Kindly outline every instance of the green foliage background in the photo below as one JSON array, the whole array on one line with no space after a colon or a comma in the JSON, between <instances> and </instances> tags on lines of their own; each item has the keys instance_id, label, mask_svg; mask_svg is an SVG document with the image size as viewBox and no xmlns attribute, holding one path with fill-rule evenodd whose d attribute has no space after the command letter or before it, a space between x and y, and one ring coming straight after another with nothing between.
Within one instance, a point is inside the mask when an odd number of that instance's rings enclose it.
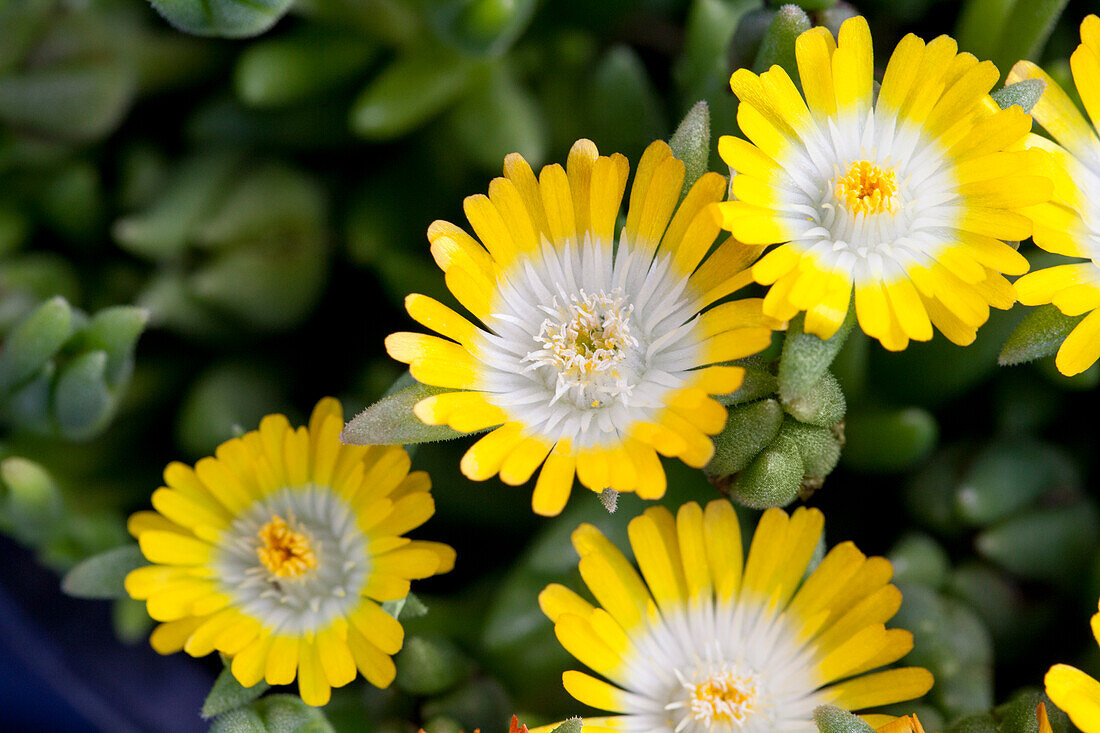
<instances>
[{"instance_id":1,"label":"green foliage background","mask_svg":"<svg viewBox=\"0 0 1100 733\"><path fill-rule=\"evenodd\" d=\"M776 10L760 0L314 0L261 2L156 0L157 10L191 34L172 28L144 0L29 0L0 6L0 527L57 572L126 541L125 514L145 506L168 460L195 460L272 411L300 420L323 394L341 396L348 416L381 396L402 373L381 349L383 336L410 324L400 305L409 291L449 299L428 253L424 230L437 217L461 223L461 199L484 190L507 153L519 151L535 166L561 160L579 136L636 160L650 140L667 137L694 102L707 100L715 136L735 132L731 69L780 59L784 49L761 42ZM1019 687L1036 686L1055 660L1100 668L1086 622L1099 594L1094 420L1097 367L1071 380L1057 375L1049 357L1025 366L999 368L996 356L1026 312L1020 307L994 316L967 350L937 339L890 355L856 332L832 366L847 405L841 466L808 501L826 510L830 543L853 538L866 552L891 553L906 600L895 623L915 631L918 646L906 661L932 668L938 685L918 709L928 731L965 716L981 716ZM420 534L452 543L460 555L452 575L419 585L427 615L407 614L408 639L394 689L379 693L360 681L338 692L322 720L299 710L301 723L340 730L501 729L514 711L536 724L579 712L560 688L560 671L572 665L534 601L550 580L579 584L567 535L581 521L593 521L624 545L626 522L643 508L629 495L610 516L592 494L579 489L562 517L546 522L530 513L530 490L467 482L458 472L463 440L416 447L413 466L431 471L439 513ZM962 47L1007 69L1020 56L1043 60L1054 76L1068 83L1068 60L1087 2L868 0L857 7L872 22L880 64L903 33L957 33ZM222 711L221 730L237 719L268 727L295 702L280 697L249 705L248 696ZM701 473L670 462L668 506L718 495ZM119 643L143 643L149 626L140 605L120 599L114 610ZM834 27L858 9L826 0L805 0L813 21ZM1003 710L951 730L1026 730ZM783 415L765 402L753 402L749 426ZM1034 268L1048 261L1025 243Z\"/></svg>"}]
</instances>

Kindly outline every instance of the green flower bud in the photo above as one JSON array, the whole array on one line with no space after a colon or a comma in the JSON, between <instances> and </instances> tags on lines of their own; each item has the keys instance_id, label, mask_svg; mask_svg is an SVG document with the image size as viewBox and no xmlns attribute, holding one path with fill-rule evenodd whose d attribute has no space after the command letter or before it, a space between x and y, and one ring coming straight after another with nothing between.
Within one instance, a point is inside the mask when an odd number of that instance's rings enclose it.
<instances>
[{"instance_id":1,"label":"green flower bud","mask_svg":"<svg viewBox=\"0 0 1100 733\"><path fill-rule=\"evenodd\" d=\"M778 9L761 41L759 49L752 67L755 72L760 73L768 70L775 64L784 69L798 87L800 83L795 55L795 42L798 36L811 28L813 24L804 10L797 5L785 4Z\"/></svg>"},{"instance_id":2,"label":"green flower bud","mask_svg":"<svg viewBox=\"0 0 1100 733\"><path fill-rule=\"evenodd\" d=\"M855 321L854 308L850 308L844 323L833 336L825 340L804 331L804 314L800 314L791 320L784 340L778 373L779 393L785 405L806 396L817 386L842 347Z\"/></svg>"},{"instance_id":3,"label":"green flower bud","mask_svg":"<svg viewBox=\"0 0 1100 733\"><path fill-rule=\"evenodd\" d=\"M739 473L729 488L731 497L745 506L758 509L787 505L797 497L802 484L803 474L803 463L798 446L793 440L780 435L748 465L746 469Z\"/></svg>"},{"instance_id":4,"label":"green flower bud","mask_svg":"<svg viewBox=\"0 0 1100 733\"><path fill-rule=\"evenodd\" d=\"M814 386L807 392L799 396L783 400L783 406L788 413L801 422L824 427L830 427L840 422L844 417L846 410L845 396L838 381L830 372L826 371Z\"/></svg>"},{"instance_id":5,"label":"green flower bud","mask_svg":"<svg viewBox=\"0 0 1100 733\"><path fill-rule=\"evenodd\" d=\"M841 444L833 430L800 422L794 419L786 418L779 434L797 443L802 459L806 488L818 488L825 477L829 475L836 466L841 454Z\"/></svg>"},{"instance_id":6,"label":"green flower bud","mask_svg":"<svg viewBox=\"0 0 1100 733\"><path fill-rule=\"evenodd\" d=\"M783 414L778 402L772 398L729 409L724 430L714 437L715 454L705 469L709 476L726 476L739 472L768 445L776 438L783 422Z\"/></svg>"}]
</instances>

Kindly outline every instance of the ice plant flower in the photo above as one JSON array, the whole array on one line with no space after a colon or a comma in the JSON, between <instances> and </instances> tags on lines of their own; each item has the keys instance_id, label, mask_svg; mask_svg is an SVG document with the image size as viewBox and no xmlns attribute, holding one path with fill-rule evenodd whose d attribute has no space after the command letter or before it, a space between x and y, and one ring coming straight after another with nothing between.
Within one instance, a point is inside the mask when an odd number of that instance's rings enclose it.
<instances>
[{"instance_id":1,"label":"ice plant flower","mask_svg":"<svg viewBox=\"0 0 1100 733\"><path fill-rule=\"evenodd\" d=\"M293 429L284 415L265 416L257 430L221 444L213 456L202 459L192 468L176 461L165 468L165 486L152 493L153 511L137 511L128 523L150 565L130 572L124 584L131 597L145 601L150 617L160 622L149 641L163 655L183 650L198 658L216 650L232 658L231 673L247 688L264 679L271 684L289 684L297 677L301 699L314 706L327 703L331 689L355 680L357 668L374 686L387 687L396 675L391 656L403 646L403 627L378 604L407 596L411 581L451 570L455 551L440 543L411 540L401 535L422 524L435 512L427 473L410 471L409 455L400 447L343 446L338 437L343 425L342 407L335 399L325 398L316 405L308 426Z\"/></svg>"},{"instance_id":2,"label":"ice plant flower","mask_svg":"<svg viewBox=\"0 0 1100 733\"><path fill-rule=\"evenodd\" d=\"M517 153L506 157L503 177L492 180L488 194L467 197L464 210L477 239L453 224L437 221L428 229L431 251L452 294L480 325L431 298L414 294L406 299L407 312L417 321L441 336L398 332L385 340L390 356L409 365L413 377L423 383L453 390L416 403L415 414L427 424L445 424L466 433L495 428L472 446L461 461L461 472L474 481L497 475L509 485L525 484L542 465L531 500L536 513L558 515L568 498L575 476L591 490L635 491L643 498L660 498L667 487L658 452L701 468L714 453L710 436L724 427L725 409L709 395L733 392L741 384L743 369L725 363L766 349L777 321L761 315L761 299L731 301L703 310L752 280L746 269L761 251L728 239L710 252L720 230L712 206L724 197L726 180L715 172L702 175L679 204L686 168L665 143L656 141L647 148L635 173L625 225L617 235L616 223L628 176L628 162L622 155L600 156L593 142L582 140L573 145L566 167L549 164L537 176Z\"/></svg>"},{"instance_id":3,"label":"ice plant flower","mask_svg":"<svg viewBox=\"0 0 1100 733\"><path fill-rule=\"evenodd\" d=\"M1001 110L988 94L1000 76L994 65L957 51L957 42L944 35L928 43L913 35L905 36L889 60L877 98L873 89L872 39L865 19L857 16L843 23L837 40L822 26L802 33L795 44L798 69L805 98L780 66L758 75L742 68L732 75L731 87L740 100L737 122L749 141L727 135L719 140L719 152L731 169L733 200L720 205L723 226L745 243L776 246L751 267L756 281L770 287L762 308L767 315L786 320L805 310L805 329L825 339L835 333L846 317L853 297L860 328L891 350L903 350L911 340L926 341L933 337L933 325L954 343L969 344L993 307L1007 309L1016 301L1012 286L1001 274L1024 274L1029 263L1004 241L1030 237L1033 223L1019 209L1049 199L1052 183L1042 174L1050 160L1041 152L1022 149L1032 121L1018 106Z\"/></svg>"},{"instance_id":4,"label":"ice plant flower","mask_svg":"<svg viewBox=\"0 0 1100 733\"><path fill-rule=\"evenodd\" d=\"M1035 222L1034 241L1038 246L1053 253L1087 260L1042 269L1019 279L1015 284L1021 302L1027 305L1053 304L1066 315L1077 316L1087 314L1062 343L1056 357L1056 366L1063 374L1074 375L1084 371L1100 358L1100 253L1100 47L1100 18L1092 14L1083 21L1080 30L1082 42L1071 56L1071 69L1078 92L1092 121L1091 126L1061 87L1034 63L1019 61L1008 76L1009 83L1027 79L1042 79L1047 86L1031 113L1057 143L1033 135L1029 140L1032 145L1052 152L1057 160L1053 201L1029 208L1028 214Z\"/></svg>"},{"instance_id":5,"label":"ice plant flower","mask_svg":"<svg viewBox=\"0 0 1100 733\"><path fill-rule=\"evenodd\" d=\"M903 668L867 673L901 658L913 647L912 633L883 625L899 608L902 594L889 582L893 567L882 557L866 557L850 541L833 548L807 579L803 579L823 530L823 514L801 507L790 516L776 508L763 513L744 563L738 519L729 500L712 500L703 510L696 502L682 505L675 518L665 507L652 507L629 523L629 539L642 574L593 525L581 525L573 534L581 575L599 607L562 585L550 585L538 597L565 650L611 682L574 670L563 674L565 689L581 703L618 714L588 719L585 727L653 733L698 733L736 730L748 733L817 731L812 713L826 703L854 711L916 698L932 687L932 676L923 668ZM887 723L892 716L865 716L872 725Z\"/></svg>"},{"instance_id":6,"label":"ice plant flower","mask_svg":"<svg viewBox=\"0 0 1100 733\"><path fill-rule=\"evenodd\" d=\"M1100 733L1100 682L1078 669L1064 664L1055 664L1048 670L1044 681L1047 695L1051 701L1067 714L1075 726L1085 733ZM1100 612L1091 617L1091 627L1098 644L1100 644Z\"/></svg>"}]
</instances>

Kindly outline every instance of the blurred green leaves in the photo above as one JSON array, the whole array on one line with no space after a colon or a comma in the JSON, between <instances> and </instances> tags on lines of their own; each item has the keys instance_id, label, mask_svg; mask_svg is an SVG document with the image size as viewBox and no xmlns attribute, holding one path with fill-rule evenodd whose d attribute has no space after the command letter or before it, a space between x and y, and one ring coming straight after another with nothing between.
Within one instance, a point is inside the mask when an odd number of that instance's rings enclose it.
<instances>
[{"instance_id":1,"label":"blurred green leaves","mask_svg":"<svg viewBox=\"0 0 1100 733\"><path fill-rule=\"evenodd\" d=\"M257 35L267 30L282 17L291 6L294 0L169 0L150 0L153 7L170 23L179 30L192 34L233 38L241 38Z\"/></svg>"},{"instance_id":2,"label":"blurred green leaves","mask_svg":"<svg viewBox=\"0 0 1100 733\"><path fill-rule=\"evenodd\" d=\"M103 429L111 419L132 372L136 341L144 329L148 316L144 310L130 306L118 306L106 309L90 317L71 307L65 299L58 297L45 302L14 327L5 339L0 356L0 421L23 429L78 440L88 439Z\"/></svg>"}]
</instances>

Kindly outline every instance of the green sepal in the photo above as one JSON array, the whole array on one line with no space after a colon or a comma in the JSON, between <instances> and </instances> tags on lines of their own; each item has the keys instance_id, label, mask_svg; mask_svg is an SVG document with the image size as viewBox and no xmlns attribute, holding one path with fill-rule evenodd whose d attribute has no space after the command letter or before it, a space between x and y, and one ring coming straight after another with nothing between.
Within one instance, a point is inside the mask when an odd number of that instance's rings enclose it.
<instances>
[{"instance_id":1,"label":"green sepal","mask_svg":"<svg viewBox=\"0 0 1100 733\"><path fill-rule=\"evenodd\" d=\"M451 390L418 383L394 392L377 401L350 420L342 431L340 438L343 443L361 445L404 445L453 439L467 435L444 425L434 426L424 424L413 412L413 407L422 400Z\"/></svg>"},{"instance_id":2,"label":"green sepal","mask_svg":"<svg viewBox=\"0 0 1100 733\"><path fill-rule=\"evenodd\" d=\"M750 508L760 509L785 506L798 496L804 474L802 458L797 443L781 434L750 463L747 468L740 472L729 488L730 495L739 503Z\"/></svg>"},{"instance_id":3,"label":"green sepal","mask_svg":"<svg viewBox=\"0 0 1100 733\"><path fill-rule=\"evenodd\" d=\"M10 391L32 379L57 352L73 333L73 310L64 298L56 297L45 302L23 320L4 341L0 354L0 394Z\"/></svg>"},{"instance_id":4,"label":"green sepal","mask_svg":"<svg viewBox=\"0 0 1100 733\"><path fill-rule=\"evenodd\" d=\"M998 357L998 363L1003 366L1014 365L1039 359L1055 353L1069 334L1086 315L1066 316L1055 305L1047 304L1034 308L1020 323L1008 338Z\"/></svg>"},{"instance_id":5,"label":"green sepal","mask_svg":"<svg viewBox=\"0 0 1100 733\"><path fill-rule=\"evenodd\" d=\"M711 136L710 129L710 114L708 105L704 100L694 104L680 123L669 142L673 155L685 164L686 172L681 195L681 201L690 189L708 169Z\"/></svg>"},{"instance_id":6,"label":"green sepal","mask_svg":"<svg viewBox=\"0 0 1100 733\"><path fill-rule=\"evenodd\" d=\"M156 11L178 30L196 35L232 38L243 38L261 34L273 26L291 7L293 0L205 0L199 2L193 0L149 0Z\"/></svg>"},{"instance_id":7,"label":"green sepal","mask_svg":"<svg viewBox=\"0 0 1100 733\"><path fill-rule=\"evenodd\" d=\"M1025 79L1002 88L991 93L992 98L1003 109L1013 106L1020 106L1024 112L1030 112L1041 97L1047 84L1041 79Z\"/></svg>"},{"instance_id":8,"label":"green sepal","mask_svg":"<svg viewBox=\"0 0 1100 733\"><path fill-rule=\"evenodd\" d=\"M386 601L381 604L382 609L398 620L405 621L425 616L428 612L428 608L414 593L409 593L404 598L393 601Z\"/></svg>"},{"instance_id":9,"label":"green sepal","mask_svg":"<svg viewBox=\"0 0 1100 733\"><path fill-rule=\"evenodd\" d=\"M68 595L81 598L96 599L116 599L128 597L123 583L126 575L133 570L150 564L136 544L131 544L108 550L88 558L78 564L66 573L61 581L61 588Z\"/></svg>"},{"instance_id":10,"label":"green sepal","mask_svg":"<svg viewBox=\"0 0 1100 733\"><path fill-rule=\"evenodd\" d=\"M813 24L806 12L797 5L787 3L778 9L761 41L759 50L753 65L753 72L762 73L777 65L784 69L797 86L800 86L795 51L795 44L799 35L811 29Z\"/></svg>"},{"instance_id":11,"label":"green sepal","mask_svg":"<svg viewBox=\"0 0 1100 733\"><path fill-rule=\"evenodd\" d=\"M787 413L802 422L823 427L830 427L840 422L846 413L846 401L842 388L834 375L827 370L808 392L788 400L783 399L783 406Z\"/></svg>"},{"instance_id":12,"label":"green sepal","mask_svg":"<svg viewBox=\"0 0 1100 733\"><path fill-rule=\"evenodd\" d=\"M874 728L853 714L841 708L830 705L824 705L815 709L813 715L814 721L820 733L874 733Z\"/></svg>"},{"instance_id":13,"label":"green sepal","mask_svg":"<svg viewBox=\"0 0 1100 733\"><path fill-rule=\"evenodd\" d=\"M200 714L203 719L209 719L223 714L252 702L262 695L271 686L262 680L251 687L243 687L227 665L220 673L204 701Z\"/></svg>"},{"instance_id":14,"label":"green sepal","mask_svg":"<svg viewBox=\"0 0 1100 733\"><path fill-rule=\"evenodd\" d=\"M791 320L784 341L778 372L778 388L783 403L790 403L809 394L819 382L842 347L855 322L855 309L850 306L846 318L837 331L830 338L823 340L817 336L804 331L805 316L801 313Z\"/></svg>"}]
</instances>

